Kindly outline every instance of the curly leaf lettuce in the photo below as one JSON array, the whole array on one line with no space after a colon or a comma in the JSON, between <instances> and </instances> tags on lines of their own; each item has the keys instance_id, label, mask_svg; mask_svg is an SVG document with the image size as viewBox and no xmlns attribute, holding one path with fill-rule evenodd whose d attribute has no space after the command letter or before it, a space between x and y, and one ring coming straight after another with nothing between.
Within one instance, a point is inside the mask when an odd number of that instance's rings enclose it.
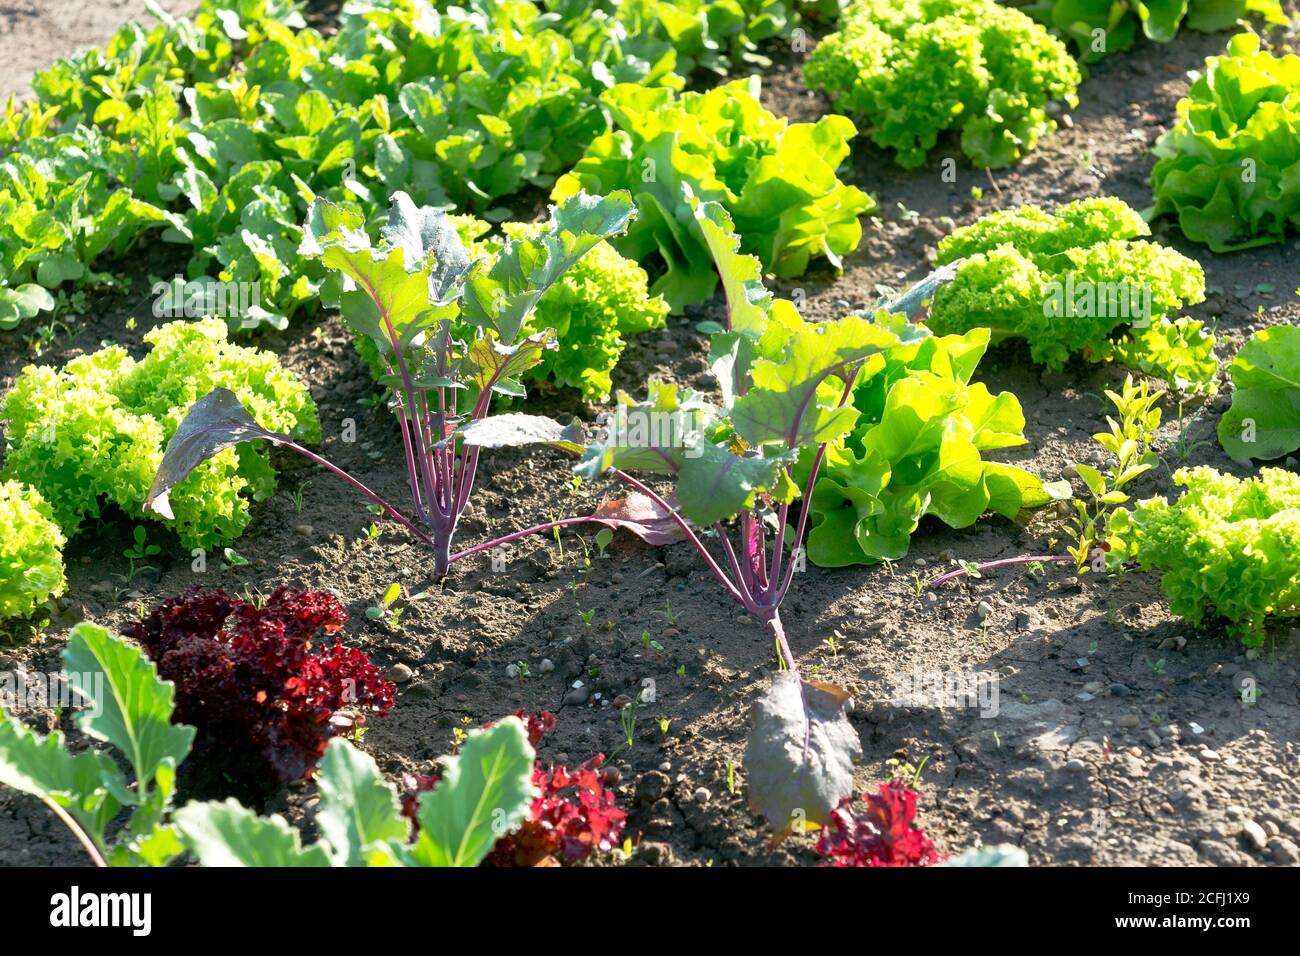
<instances>
[{"instance_id":1,"label":"curly leaf lettuce","mask_svg":"<svg viewBox=\"0 0 1300 956\"><path fill-rule=\"evenodd\" d=\"M1057 127L1046 106L1056 100L1074 106L1081 73L1063 44L1024 14L990 0L855 0L842 14L839 31L818 42L803 71L809 87L830 93L838 110L865 118L873 143L895 151L895 159L904 169L920 166L944 130L960 130L962 150L976 165L995 168L1011 165Z\"/></svg>"},{"instance_id":2,"label":"curly leaf lettuce","mask_svg":"<svg viewBox=\"0 0 1300 956\"><path fill-rule=\"evenodd\" d=\"M61 595L67 586L61 549L65 543L64 535L53 519L53 512L38 491L18 481L0 482L0 525L6 529L0 540L0 621L13 617L26 617L49 598Z\"/></svg>"},{"instance_id":3,"label":"curly leaf lettuce","mask_svg":"<svg viewBox=\"0 0 1300 956\"><path fill-rule=\"evenodd\" d=\"M942 239L936 262L956 265L956 277L935 294L928 323L938 334L961 333L976 327L991 328L994 342L1014 337L1026 340L1033 360L1058 370L1075 354L1093 362L1117 361L1163 379L1181 390L1212 390L1217 369L1213 337L1197 322L1175 315L1179 308L1204 301L1204 272L1198 263L1171 249L1143 239L1151 233L1140 214L1115 198L1092 198L1069 203L1052 214L1032 205L997 212Z\"/></svg>"},{"instance_id":4,"label":"curly leaf lettuce","mask_svg":"<svg viewBox=\"0 0 1300 956\"><path fill-rule=\"evenodd\" d=\"M1111 562L1137 561L1143 569L1162 571L1161 586L1170 600L1171 611L1198 625L1208 617L1222 618L1248 648L1264 644L1268 619L1300 616L1300 476L1278 468L1263 468L1257 477L1242 480L1205 466L1175 472L1174 480L1187 489L1174 503L1158 497L1140 502L1131 511L1122 508L1112 514L1108 528Z\"/></svg>"},{"instance_id":5,"label":"curly leaf lettuce","mask_svg":"<svg viewBox=\"0 0 1300 956\"><path fill-rule=\"evenodd\" d=\"M192 323L174 322L155 328L144 337L153 350L138 362L117 345L73 359L63 369L28 365L0 404L0 415L9 420L4 477L26 482L41 493L62 531L70 537L111 503L138 519L167 443L196 400L218 386L233 390L263 428L295 435L306 441L319 441L319 421L309 392L297 376L283 369L273 353L229 343L225 322L210 319ZM250 445L224 451L195 470L173 493L174 526L186 548L209 548L236 539L250 521L249 498L264 499L275 491L276 477L265 451Z\"/></svg>"}]
</instances>

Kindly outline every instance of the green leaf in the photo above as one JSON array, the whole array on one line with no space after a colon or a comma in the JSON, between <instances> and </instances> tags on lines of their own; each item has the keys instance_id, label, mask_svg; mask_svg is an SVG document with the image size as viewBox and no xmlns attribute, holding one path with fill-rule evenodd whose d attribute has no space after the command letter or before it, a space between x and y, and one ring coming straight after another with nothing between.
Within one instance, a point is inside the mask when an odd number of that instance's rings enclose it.
<instances>
[{"instance_id":1,"label":"green leaf","mask_svg":"<svg viewBox=\"0 0 1300 956\"><path fill-rule=\"evenodd\" d=\"M0 783L37 797L50 799L71 813L95 841L102 846L105 830L130 794L120 772L107 753L91 749L74 756L68 750L62 733L56 732L43 737L20 724L0 708Z\"/></svg>"},{"instance_id":2,"label":"green leaf","mask_svg":"<svg viewBox=\"0 0 1300 956\"><path fill-rule=\"evenodd\" d=\"M141 650L111 636L105 629L83 621L73 629L63 658L69 674L103 674L104 695L87 701L87 707L77 713L76 721L80 730L92 737L112 744L124 753L134 769L141 804L145 802L144 792L156 784L168 796L171 775L188 754L195 735L194 727L172 724L174 685L158 678L155 665L145 657Z\"/></svg>"},{"instance_id":3,"label":"green leaf","mask_svg":"<svg viewBox=\"0 0 1300 956\"><path fill-rule=\"evenodd\" d=\"M0 287L0 329L11 329L24 320L32 318L41 311L51 311L55 306L55 301L48 291L40 285L26 284L13 289Z\"/></svg>"},{"instance_id":4,"label":"green leaf","mask_svg":"<svg viewBox=\"0 0 1300 956\"><path fill-rule=\"evenodd\" d=\"M280 816L260 817L231 798L224 802L189 803L175 812L174 821L186 846L195 854L201 865L209 867L323 867L331 865L329 854L321 843L303 848L298 833Z\"/></svg>"},{"instance_id":5,"label":"green leaf","mask_svg":"<svg viewBox=\"0 0 1300 956\"><path fill-rule=\"evenodd\" d=\"M914 342L927 334L922 327L898 323L892 327L853 315L837 322L802 326L792 333L779 359L763 358L754 363L751 374L754 386L735 403L731 417L738 433L752 445L783 441L789 449L832 441L851 430L859 414L852 405L818 399L819 387L832 375L846 378L850 366L907 342Z\"/></svg>"},{"instance_id":6,"label":"green leaf","mask_svg":"<svg viewBox=\"0 0 1300 956\"><path fill-rule=\"evenodd\" d=\"M1231 458L1241 461L1253 459L1271 460L1290 454L1300 447L1300 326L1278 326L1257 332L1242 347L1233 361L1230 372L1234 386L1232 405L1219 421L1218 435L1221 445Z\"/></svg>"},{"instance_id":7,"label":"green leaf","mask_svg":"<svg viewBox=\"0 0 1300 956\"><path fill-rule=\"evenodd\" d=\"M1028 867L1028 856L1022 848L1011 844L1000 844L993 846L971 847L957 856L938 865L947 867Z\"/></svg>"},{"instance_id":8,"label":"green leaf","mask_svg":"<svg viewBox=\"0 0 1300 956\"><path fill-rule=\"evenodd\" d=\"M677 491L682 513L699 525L706 526L730 517L754 506L756 492L773 489L777 482L780 465L792 463L794 456L789 454L782 459L756 457L752 455L739 456L730 450L700 439L688 442L681 459Z\"/></svg>"},{"instance_id":9,"label":"green leaf","mask_svg":"<svg viewBox=\"0 0 1300 956\"><path fill-rule=\"evenodd\" d=\"M1082 463L1077 463L1072 466L1082 479L1090 492L1096 498L1100 498L1104 495L1106 486L1105 479L1096 468Z\"/></svg>"},{"instance_id":10,"label":"green leaf","mask_svg":"<svg viewBox=\"0 0 1300 956\"><path fill-rule=\"evenodd\" d=\"M698 393L672 383L650 381L647 401L637 402L625 393L621 393L605 435L589 444L574 472L586 480L593 480L611 468L660 474L677 474L680 470L688 443L696 441L716 417L716 410Z\"/></svg>"},{"instance_id":11,"label":"green leaf","mask_svg":"<svg viewBox=\"0 0 1300 956\"><path fill-rule=\"evenodd\" d=\"M580 449L583 433L580 427L564 426L549 417L519 413L508 413L481 418L468 423L458 431L466 445L491 448L512 447L533 444L551 444L570 449Z\"/></svg>"},{"instance_id":12,"label":"green leaf","mask_svg":"<svg viewBox=\"0 0 1300 956\"><path fill-rule=\"evenodd\" d=\"M525 818L535 792L531 780L535 755L521 721L511 716L484 730L470 732L457 755L445 759L445 768L437 787L421 796L418 817L421 828L419 839L410 854L420 866L477 866L499 838L511 832Z\"/></svg>"},{"instance_id":13,"label":"green leaf","mask_svg":"<svg viewBox=\"0 0 1300 956\"><path fill-rule=\"evenodd\" d=\"M536 334L528 336L514 345L507 346L502 344L495 330L488 330L477 336L467 349L462 361L462 377L478 392L488 389L500 389L503 383L517 380L529 371L541 364L547 350L555 350L557 346L554 330L548 329Z\"/></svg>"},{"instance_id":14,"label":"green leaf","mask_svg":"<svg viewBox=\"0 0 1300 956\"><path fill-rule=\"evenodd\" d=\"M601 197L579 192L551 211L551 218L544 228L533 235L509 240L487 273L471 277L467 287L464 302L466 318L484 329L495 331L500 341L507 345L513 344L542 295L598 243L621 234L633 217L633 206L630 195L624 190Z\"/></svg>"},{"instance_id":15,"label":"green leaf","mask_svg":"<svg viewBox=\"0 0 1300 956\"><path fill-rule=\"evenodd\" d=\"M802 681L787 671L774 676L771 688L753 705L753 726L744 756L744 766L748 776L751 808L764 815L775 830L785 834L797 823L827 824L839 802L853 791L854 758L861 752L859 738L844 709L849 695L837 687L823 683Z\"/></svg>"},{"instance_id":16,"label":"green leaf","mask_svg":"<svg viewBox=\"0 0 1300 956\"><path fill-rule=\"evenodd\" d=\"M315 819L323 841L330 849L337 865L360 866L367 864L369 850L377 844L405 840L409 832L409 821L402 817L396 793L384 779L373 759L345 741L336 738L330 742L319 766L318 780L321 802Z\"/></svg>"}]
</instances>

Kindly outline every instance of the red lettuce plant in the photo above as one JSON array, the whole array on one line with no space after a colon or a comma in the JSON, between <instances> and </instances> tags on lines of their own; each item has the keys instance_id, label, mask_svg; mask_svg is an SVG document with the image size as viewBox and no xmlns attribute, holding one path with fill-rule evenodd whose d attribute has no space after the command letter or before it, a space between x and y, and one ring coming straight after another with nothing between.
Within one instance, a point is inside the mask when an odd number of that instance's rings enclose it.
<instances>
[{"instance_id":1,"label":"red lettuce plant","mask_svg":"<svg viewBox=\"0 0 1300 956\"><path fill-rule=\"evenodd\" d=\"M614 847L625 825L626 813L616 806L616 796L606 789L598 767L604 762L604 754L598 754L571 772L563 766L544 769L540 761L535 761L532 782L538 793L531 804L530 813L518 829L498 840L484 862L493 866L555 866L581 862L596 850L607 851ZM435 789L439 781L438 775L405 775L402 813L415 825L419 793ZM524 722L530 744L535 748L555 724L555 716L545 710L531 716L521 709L514 714Z\"/></svg>"},{"instance_id":2,"label":"red lettuce plant","mask_svg":"<svg viewBox=\"0 0 1300 956\"><path fill-rule=\"evenodd\" d=\"M198 728L197 746L229 754L258 756L280 781L290 782L310 773L323 754L330 738L343 727L363 723L367 712L385 714L394 704L394 688L362 651L316 637L336 634L347 620L346 610L336 598L325 592L277 589L261 607L219 591L195 588L169 600L128 630L157 665L159 676L176 684L174 720Z\"/></svg>"},{"instance_id":3,"label":"red lettuce plant","mask_svg":"<svg viewBox=\"0 0 1300 956\"><path fill-rule=\"evenodd\" d=\"M816 847L818 853L830 859L821 865L834 867L925 866L940 862L947 857L936 852L930 839L914 822L920 795L902 778L896 778L888 783L880 784L878 794L863 793L866 811L856 814L851 811L852 797L846 797L832 815L830 824L822 828Z\"/></svg>"}]
</instances>

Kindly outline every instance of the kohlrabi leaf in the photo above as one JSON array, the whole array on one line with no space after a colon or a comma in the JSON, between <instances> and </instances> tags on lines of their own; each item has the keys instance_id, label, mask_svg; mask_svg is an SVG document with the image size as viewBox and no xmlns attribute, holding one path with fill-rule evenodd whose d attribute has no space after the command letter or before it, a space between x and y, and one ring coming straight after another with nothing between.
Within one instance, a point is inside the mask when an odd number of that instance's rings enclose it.
<instances>
[{"instance_id":1,"label":"kohlrabi leaf","mask_svg":"<svg viewBox=\"0 0 1300 956\"><path fill-rule=\"evenodd\" d=\"M341 274L347 280L339 302L344 318L358 334L371 338L383 355L393 351L393 339L404 348L440 321L456 318L457 310L451 299L469 271L468 257L463 245L443 212L417 208L404 193L395 194L380 244L374 246L357 215L318 198L309 211L301 253L318 258L324 266Z\"/></svg>"},{"instance_id":2,"label":"kohlrabi leaf","mask_svg":"<svg viewBox=\"0 0 1300 956\"><path fill-rule=\"evenodd\" d=\"M652 546L661 546L684 540L685 534L673 516L649 496L633 491L624 498L604 500L591 516L591 520L615 529L622 528L634 534ZM674 504L672 498L664 500L670 507Z\"/></svg>"},{"instance_id":3,"label":"kohlrabi leaf","mask_svg":"<svg viewBox=\"0 0 1300 956\"><path fill-rule=\"evenodd\" d=\"M470 732L457 755L445 758L441 779L432 791L421 794L418 815L421 832L409 855L417 865L471 867L478 865L499 838L513 831L526 816L535 793L532 776L535 755L520 719L510 716L487 729Z\"/></svg>"},{"instance_id":4,"label":"kohlrabi leaf","mask_svg":"<svg viewBox=\"0 0 1300 956\"><path fill-rule=\"evenodd\" d=\"M232 391L218 387L195 402L169 442L149 493L143 505L145 511L151 510L168 519L173 518L168 497L172 489L201 464L223 450L251 440L263 439L276 443L293 442L289 437L261 428Z\"/></svg>"},{"instance_id":5,"label":"kohlrabi leaf","mask_svg":"<svg viewBox=\"0 0 1300 956\"><path fill-rule=\"evenodd\" d=\"M729 330L755 338L760 337L766 325L766 319L773 297L762 281L763 272L761 263L757 256L740 253L740 237L736 234L731 218L720 203L695 201L694 206L695 216L722 281L727 307L727 325Z\"/></svg>"},{"instance_id":6,"label":"kohlrabi leaf","mask_svg":"<svg viewBox=\"0 0 1300 956\"><path fill-rule=\"evenodd\" d=\"M1025 867L1029 866L1027 853L1020 847L1010 844L999 844L992 846L973 847L966 850L958 856L937 865L945 867Z\"/></svg>"},{"instance_id":7,"label":"kohlrabi leaf","mask_svg":"<svg viewBox=\"0 0 1300 956\"><path fill-rule=\"evenodd\" d=\"M585 435L581 426L565 426L548 417L521 413L505 413L475 420L468 423L457 431L467 445L491 448L512 447L534 444L551 444L575 451L581 448Z\"/></svg>"},{"instance_id":8,"label":"kohlrabi leaf","mask_svg":"<svg viewBox=\"0 0 1300 956\"><path fill-rule=\"evenodd\" d=\"M408 270L416 270L419 264L429 263L428 291L431 302L443 303L451 298L457 285L466 279L472 264L467 251L456 229L443 210L431 207L417 207L407 194L399 191L391 197L388 221L381 231L381 238L389 246L403 251Z\"/></svg>"},{"instance_id":9,"label":"kohlrabi leaf","mask_svg":"<svg viewBox=\"0 0 1300 956\"><path fill-rule=\"evenodd\" d=\"M859 414L852 405L818 399L819 387L832 375L845 377L850 366L901 344L918 340L927 334L925 328L898 323L892 326L851 315L839 321L802 326L791 335L779 360L764 358L755 362L751 371L753 387L734 404L731 417L737 432L752 445L783 441L789 449L832 441L851 430Z\"/></svg>"},{"instance_id":10,"label":"kohlrabi leaf","mask_svg":"<svg viewBox=\"0 0 1300 956\"><path fill-rule=\"evenodd\" d=\"M174 820L185 844L204 867L325 867L331 865L330 856L322 844L316 844L303 848L299 834L280 816L260 817L231 798L224 802L191 802L175 812Z\"/></svg>"},{"instance_id":11,"label":"kohlrabi leaf","mask_svg":"<svg viewBox=\"0 0 1300 956\"><path fill-rule=\"evenodd\" d=\"M773 297L762 282L762 265L757 257L740 253L740 238L735 233L731 218L719 203L693 201L695 217L721 279L727 306L726 331L711 336L710 364L722 390L724 407L731 407L740 383L744 381L754 357L754 341L761 337L766 327Z\"/></svg>"},{"instance_id":12,"label":"kohlrabi leaf","mask_svg":"<svg viewBox=\"0 0 1300 956\"><path fill-rule=\"evenodd\" d=\"M899 295L879 305L880 310L893 314L901 314L914 321L923 316L938 289L954 279L964 260L959 259L941 266Z\"/></svg>"},{"instance_id":13,"label":"kohlrabi leaf","mask_svg":"<svg viewBox=\"0 0 1300 956\"><path fill-rule=\"evenodd\" d=\"M126 782L117 766L105 751L87 750L75 756L69 752L63 734L57 731L43 737L24 726L0 709L0 783L40 798L50 800L69 812L97 843L102 843L105 829L123 806L116 794L126 798L129 794Z\"/></svg>"},{"instance_id":14,"label":"kohlrabi leaf","mask_svg":"<svg viewBox=\"0 0 1300 956\"><path fill-rule=\"evenodd\" d=\"M329 743L318 769L318 785L321 801L315 820L324 844L329 847L336 865L365 866L371 849L389 841L405 842L410 829L409 822L401 814L401 808L394 789L384 779L373 759L344 740L337 738Z\"/></svg>"},{"instance_id":15,"label":"kohlrabi leaf","mask_svg":"<svg viewBox=\"0 0 1300 956\"><path fill-rule=\"evenodd\" d=\"M651 381L648 387L648 399L638 403L626 393L621 393L604 435L589 445L575 469L576 474L591 481L611 468L660 474L676 474L680 469L689 442L696 440L716 416L716 410L698 393L667 382Z\"/></svg>"},{"instance_id":16,"label":"kohlrabi leaf","mask_svg":"<svg viewBox=\"0 0 1300 956\"><path fill-rule=\"evenodd\" d=\"M727 518L754 506L756 492L775 488L781 464L792 464L793 454L782 458L767 458L752 454L738 455L731 450L697 438L689 442L681 459L676 491L683 513L698 525L706 526Z\"/></svg>"},{"instance_id":17,"label":"kohlrabi leaf","mask_svg":"<svg viewBox=\"0 0 1300 956\"><path fill-rule=\"evenodd\" d=\"M580 191L557 207L552 207L551 218L544 229L532 235L511 239L487 272L474 275L467 285L464 300L465 315L473 324L495 332L502 343L513 344L539 299L571 267L600 242L623 233L632 218L634 207L627 191L616 191L607 196L592 196Z\"/></svg>"},{"instance_id":18,"label":"kohlrabi leaf","mask_svg":"<svg viewBox=\"0 0 1300 956\"><path fill-rule=\"evenodd\" d=\"M98 693L98 682L77 684L88 704L75 715L78 728L87 735L112 744L124 753L135 771L137 800L144 802L147 792L156 785L165 799L170 797L175 771L188 754L195 735L194 727L172 723L174 686L158 677L156 667L139 648L113 637L104 629L84 621L73 629L63 658L68 672L85 675L103 674L102 693Z\"/></svg>"},{"instance_id":19,"label":"kohlrabi leaf","mask_svg":"<svg viewBox=\"0 0 1300 956\"><path fill-rule=\"evenodd\" d=\"M1300 449L1300 326L1276 326L1256 333L1242 347L1232 362L1230 374L1234 385L1232 405L1219 421L1218 436L1221 444L1230 457L1241 462L1251 459L1269 460L1279 458Z\"/></svg>"},{"instance_id":20,"label":"kohlrabi leaf","mask_svg":"<svg viewBox=\"0 0 1300 956\"><path fill-rule=\"evenodd\" d=\"M844 711L849 695L841 689L828 684L804 681L785 670L774 677L771 688L752 706L753 725L744 758L752 809L763 814L779 834L810 824L825 824L842 799L853 792L853 761L861 749L858 735Z\"/></svg>"},{"instance_id":21,"label":"kohlrabi leaf","mask_svg":"<svg viewBox=\"0 0 1300 956\"><path fill-rule=\"evenodd\" d=\"M554 330L548 329L523 339L514 345L507 346L502 344L495 330L486 330L469 345L461 362L463 380L477 391L500 388L503 383L516 382L526 373L541 363L547 350L557 349Z\"/></svg>"}]
</instances>

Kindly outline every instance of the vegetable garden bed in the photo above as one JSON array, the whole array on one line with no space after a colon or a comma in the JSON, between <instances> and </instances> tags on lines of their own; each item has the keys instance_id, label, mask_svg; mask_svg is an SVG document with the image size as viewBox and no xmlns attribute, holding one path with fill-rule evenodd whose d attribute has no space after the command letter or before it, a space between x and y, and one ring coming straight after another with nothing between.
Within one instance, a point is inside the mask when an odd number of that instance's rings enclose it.
<instances>
[{"instance_id":1,"label":"vegetable garden bed","mask_svg":"<svg viewBox=\"0 0 1300 956\"><path fill-rule=\"evenodd\" d=\"M799 567L780 617L802 676L846 688L862 753L852 775L858 796L902 774L922 793L916 819L939 852L956 856L977 845L1017 844L1034 865L1294 864L1300 861L1300 628L1280 620L1249 650L1212 617L1195 625L1171 613L1157 572L1078 573L1070 560L994 569L934 588L927 582L966 563L1065 553L1070 505L1055 502L1011 520L991 514L960 530L925 516L902 557L875 566ZM599 524L572 524L453 562L444 581L434 579L431 550L320 469L276 447L279 492L251 506L251 521L230 551L210 553L201 572L174 531L145 520L152 555L140 549L135 520L109 507L64 547L68 586L47 627L0 643L0 672L57 673L72 627L85 620L122 634L166 599L198 585L252 598L283 587L333 591L350 615L340 634L396 684L396 705L367 721L359 745L392 783L428 775L466 732L519 711L556 715L536 749L540 762L573 767L604 753L603 782L628 816L616 849L591 855L596 864L817 864L816 833L772 843L772 828L751 807L746 753L751 708L785 667L769 630L730 599L686 541L655 547L624 531L597 538ZM1111 195L1139 210L1151 205L1152 145L1172 124L1190 72L1222 52L1229 34L1182 31L1162 46L1144 40L1089 66L1068 120L1012 166L987 172L970 165L953 138L944 138L915 169L900 169L891 152L858 135L838 177L879 204L839 274L818 258L803 277L765 280L810 322L840 319L928 276L941 238L996 211ZM312 447L388 501L406 501L403 439L337 309L238 339L272 353L312 391L323 440ZM1071 466L1105 464L1096 440L1130 369L1071 357L1058 371L1033 363L1027 343L1014 338L990 348L973 376L993 394L1012 391L1024 409L1024 444L984 454L1049 481L1080 478ZM0 334L0 392L9 393L28 363L58 367L114 342L142 360L154 318L153 278L182 272L191 250L149 237L111 268L120 286L95 290L47 336L35 334L49 313ZM1220 384L1240 346L1257 330L1300 324L1300 238L1222 255L1188 241L1168 216L1152 223L1152 239L1200 263L1206 298L1178 312L1215 329ZM548 521L585 515L626 491L610 476L574 482L572 456L557 448L486 448L456 540L461 549ZM717 398L707 329L728 319L722 293L630 338L612 374L613 388L639 396L652 377ZM1215 433L1234 392L1164 397L1156 465L1124 489L1134 499L1177 495L1176 469L1205 465L1244 479L1260 469L1228 458ZM83 848L38 799L0 788L0 865L85 863ZM236 798L264 814L278 813L314 841L319 793L314 781L230 783L219 772L183 777L178 801ZM761 106L792 123L815 123L831 112L829 96L807 90L801 70L807 54L773 39L763 44ZM899 701L899 686L955 674L997 680L997 710ZM530 382L525 412L593 425L603 405L571 389ZM79 746L87 739L51 708L18 715L41 733L65 729ZM1275 49L1298 50L1295 32L1274 34ZM326 3L312 17L327 28L338 11ZM0 35L0 53L24 37ZM1269 463L1295 472L1294 457ZM26 78L0 74L11 89Z\"/></svg>"}]
</instances>

